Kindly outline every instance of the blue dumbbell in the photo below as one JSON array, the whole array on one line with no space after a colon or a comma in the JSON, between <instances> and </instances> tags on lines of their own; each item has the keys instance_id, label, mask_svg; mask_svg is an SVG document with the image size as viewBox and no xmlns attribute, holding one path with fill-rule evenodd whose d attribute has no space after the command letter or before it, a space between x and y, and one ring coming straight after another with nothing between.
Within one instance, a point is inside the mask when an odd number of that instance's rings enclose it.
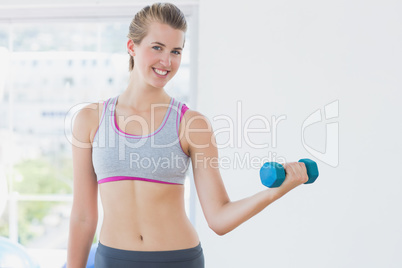
<instances>
[{"instance_id":1,"label":"blue dumbbell","mask_svg":"<svg viewBox=\"0 0 402 268\"><path fill-rule=\"evenodd\" d=\"M284 167L280 164L275 162L267 162L260 168L260 177L262 184L268 187L273 188L281 186L281 185L285 179L286 175ZM307 173L309 180L304 184L311 184L316 180L319 175L317 163L315 161L308 159L301 159L297 162L303 162L306 167Z\"/></svg>"}]
</instances>

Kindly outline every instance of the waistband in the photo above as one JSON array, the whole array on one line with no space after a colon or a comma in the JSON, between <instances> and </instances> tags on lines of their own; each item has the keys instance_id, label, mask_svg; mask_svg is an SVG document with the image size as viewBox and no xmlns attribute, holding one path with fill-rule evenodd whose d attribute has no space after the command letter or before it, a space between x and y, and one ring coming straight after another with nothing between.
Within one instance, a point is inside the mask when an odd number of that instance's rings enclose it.
<instances>
[{"instance_id":1,"label":"waistband","mask_svg":"<svg viewBox=\"0 0 402 268\"><path fill-rule=\"evenodd\" d=\"M109 257L123 260L134 261L147 261L158 262L181 261L187 261L195 259L199 257L203 252L201 242L195 247L186 249L175 250L161 251L135 251L118 249L106 246L99 242L98 244L97 253Z\"/></svg>"}]
</instances>

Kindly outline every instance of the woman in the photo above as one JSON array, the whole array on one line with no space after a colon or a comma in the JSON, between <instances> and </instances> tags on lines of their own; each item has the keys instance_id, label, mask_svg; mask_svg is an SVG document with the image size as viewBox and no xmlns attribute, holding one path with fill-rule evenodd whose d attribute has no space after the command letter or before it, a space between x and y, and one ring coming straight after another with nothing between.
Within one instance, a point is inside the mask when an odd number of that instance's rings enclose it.
<instances>
[{"instance_id":1,"label":"woman","mask_svg":"<svg viewBox=\"0 0 402 268\"><path fill-rule=\"evenodd\" d=\"M85 267L97 224L97 193L99 188L104 215L95 262L96 267L176 267L197 268L204 267L204 256L199 238L185 212L184 195L184 185L185 173L191 160L198 197L209 226L217 235L225 235L295 187L307 181L306 169L303 163L290 163L285 166L287 175L282 187L265 190L245 199L233 202L229 198L220 175L217 163L218 153L212 128L207 118L200 113L190 109L166 93L164 87L179 69L187 25L183 14L175 5L158 3L144 8L136 14L130 26L127 47L130 58L130 81L125 91L101 103L90 104L79 112L74 122L73 133L74 198L70 224L67 267ZM165 162L159 165L150 165Z\"/></svg>"}]
</instances>

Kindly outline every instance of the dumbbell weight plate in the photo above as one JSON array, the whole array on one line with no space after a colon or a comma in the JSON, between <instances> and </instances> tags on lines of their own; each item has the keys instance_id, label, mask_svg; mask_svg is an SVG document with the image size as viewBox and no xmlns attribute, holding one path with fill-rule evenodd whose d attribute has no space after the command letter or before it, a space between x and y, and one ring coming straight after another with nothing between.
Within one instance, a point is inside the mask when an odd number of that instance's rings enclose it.
<instances>
[{"instance_id":1,"label":"dumbbell weight plate","mask_svg":"<svg viewBox=\"0 0 402 268\"><path fill-rule=\"evenodd\" d=\"M267 187L272 188L278 187L282 184L285 179L286 175L284 167L280 164L275 162L267 162L261 167L260 172L261 183Z\"/></svg>"},{"instance_id":2,"label":"dumbbell weight plate","mask_svg":"<svg viewBox=\"0 0 402 268\"><path fill-rule=\"evenodd\" d=\"M305 164L307 171L308 178L309 178L307 182L303 184L309 184L314 183L317 178L319 175L317 163L315 161L305 158L307 159L301 159L297 162L302 162Z\"/></svg>"}]
</instances>

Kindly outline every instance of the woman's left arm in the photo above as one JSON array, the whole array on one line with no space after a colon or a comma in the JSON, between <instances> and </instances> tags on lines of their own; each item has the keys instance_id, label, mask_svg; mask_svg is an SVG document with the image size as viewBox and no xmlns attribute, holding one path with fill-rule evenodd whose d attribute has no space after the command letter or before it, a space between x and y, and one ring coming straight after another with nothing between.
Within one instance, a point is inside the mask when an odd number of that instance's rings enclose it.
<instances>
[{"instance_id":1,"label":"woman's left arm","mask_svg":"<svg viewBox=\"0 0 402 268\"><path fill-rule=\"evenodd\" d=\"M189 151L191 158L195 185L202 209L209 226L216 234L223 235L231 231L241 224L260 212L271 203L278 199L286 193L282 187L278 188L268 188L249 197L236 201L231 201L227 193L219 170L218 151L215 137L209 120L204 116L198 112L189 109L185 114L184 118L186 119L185 134L186 139L189 145Z\"/></svg>"}]
</instances>

